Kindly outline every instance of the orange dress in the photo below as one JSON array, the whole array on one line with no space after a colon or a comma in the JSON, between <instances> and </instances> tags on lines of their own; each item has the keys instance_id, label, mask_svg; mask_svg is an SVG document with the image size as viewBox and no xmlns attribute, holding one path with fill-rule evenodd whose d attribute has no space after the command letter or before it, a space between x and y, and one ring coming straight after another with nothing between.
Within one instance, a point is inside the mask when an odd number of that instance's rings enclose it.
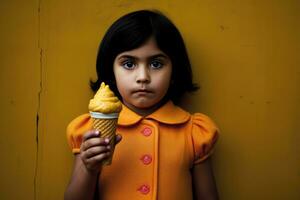
<instances>
[{"instance_id":1,"label":"orange dress","mask_svg":"<svg viewBox=\"0 0 300 200\"><path fill-rule=\"evenodd\" d=\"M192 115L178 107L170 101L164 105L153 113L145 117L139 116L124 105L118 120L117 133L122 135L123 139L116 147L113 158L112 165L103 167L99 183L100 193L100 199L107 200L123 200L125 199L136 200L140 199L145 200L192 200L192 180L190 169L196 164L204 160L210 156L213 150L213 147L218 137L218 129L212 120L204 114L197 113ZM67 139L73 153L79 153L82 136L87 130L92 129L92 121L88 113L75 118L68 126L67 131Z\"/></svg>"}]
</instances>

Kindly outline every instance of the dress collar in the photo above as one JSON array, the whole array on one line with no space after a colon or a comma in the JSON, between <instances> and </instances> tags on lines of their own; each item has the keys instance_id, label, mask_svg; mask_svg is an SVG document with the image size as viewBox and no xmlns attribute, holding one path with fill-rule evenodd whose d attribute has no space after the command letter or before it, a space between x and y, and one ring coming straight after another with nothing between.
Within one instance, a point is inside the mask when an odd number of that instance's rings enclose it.
<instances>
[{"instance_id":1,"label":"dress collar","mask_svg":"<svg viewBox=\"0 0 300 200\"><path fill-rule=\"evenodd\" d=\"M190 114L179 107L174 105L172 101L169 101L166 103L158 109L151 114L147 116L144 117L137 114L133 111L131 110L123 104L123 107L121 112L120 113L119 117L118 124L122 126L129 126L137 123L143 119L153 119L161 123L168 124L180 124L184 123L190 119Z\"/></svg>"}]
</instances>

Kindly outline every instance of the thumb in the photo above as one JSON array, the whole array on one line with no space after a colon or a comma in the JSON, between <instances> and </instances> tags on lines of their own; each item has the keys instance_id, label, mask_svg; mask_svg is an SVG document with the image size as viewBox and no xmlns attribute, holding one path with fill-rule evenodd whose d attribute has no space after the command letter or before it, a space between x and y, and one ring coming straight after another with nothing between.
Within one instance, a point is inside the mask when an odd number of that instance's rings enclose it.
<instances>
[{"instance_id":1,"label":"thumb","mask_svg":"<svg viewBox=\"0 0 300 200\"><path fill-rule=\"evenodd\" d=\"M115 138L115 144L117 144L122 140L122 136L118 134L117 134Z\"/></svg>"}]
</instances>

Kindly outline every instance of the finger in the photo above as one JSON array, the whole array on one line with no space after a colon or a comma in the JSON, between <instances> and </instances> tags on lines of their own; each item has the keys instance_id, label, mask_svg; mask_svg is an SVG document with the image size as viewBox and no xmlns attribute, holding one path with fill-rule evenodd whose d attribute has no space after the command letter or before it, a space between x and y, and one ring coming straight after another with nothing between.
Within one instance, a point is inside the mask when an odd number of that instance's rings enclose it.
<instances>
[{"instance_id":1,"label":"finger","mask_svg":"<svg viewBox=\"0 0 300 200\"><path fill-rule=\"evenodd\" d=\"M115 144L117 144L122 140L122 136L118 134L117 134L115 138Z\"/></svg>"},{"instance_id":2,"label":"finger","mask_svg":"<svg viewBox=\"0 0 300 200\"><path fill-rule=\"evenodd\" d=\"M89 139L89 138L98 137L99 137L100 133L98 130L91 130L89 131L88 131L83 135L82 140L85 141Z\"/></svg>"},{"instance_id":3,"label":"finger","mask_svg":"<svg viewBox=\"0 0 300 200\"><path fill-rule=\"evenodd\" d=\"M90 148L82 153L84 154L83 157L87 159L100 154L105 153L109 151L110 151L108 147L107 149L107 146L98 146Z\"/></svg>"},{"instance_id":4,"label":"finger","mask_svg":"<svg viewBox=\"0 0 300 200\"><path fill-rule=\"evenodd\" d=\"M106 153L102 153L92 157L88 159L87 160L86 162L90 164L94 164L102 162L104 159L109 157L110 153L111 152L104 152Z\"/></svg>"},{"instance_id":5,"label":"finger","mask_svg":"<svg viewBox=\"0 0 300 200\"><path fill-rule=\"evenodd\" d=\"M85 151L90 148L96 146L103 146L108 144L109 142L106 138L102 138L96 137L94 138L89 138L88 140L84 141L83 142L81 145L81 150Z\"/></svg>"}]
</instances>

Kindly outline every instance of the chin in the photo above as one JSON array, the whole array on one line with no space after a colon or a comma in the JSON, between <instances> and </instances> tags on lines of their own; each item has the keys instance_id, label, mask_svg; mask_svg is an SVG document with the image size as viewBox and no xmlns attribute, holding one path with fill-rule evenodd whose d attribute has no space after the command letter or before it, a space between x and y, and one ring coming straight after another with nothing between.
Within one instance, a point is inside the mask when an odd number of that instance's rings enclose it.
<instances>
[{"instance_id":1,"label":"chin","mask_svg":"<svg viewBox=\"0 0 300 200\"><path fill-rule=\"evenodd\" d=\"M134 106L140 109L146 109L151 107L155 104L141 103L136 103L138 104L133 104Z\"/></svg>"},{"instance_id":2,"label":"chin","mask_svg":"<svg viewBox=\"0 0 300 200\"><path fill-rule=\"evenodd\" d=\"M140 100L142 101L135 102L131 105L133 105L138 108L141 109L145 109L153 107L157 102L152 101L148 101Z\"/></svg>"}]
</instances>

